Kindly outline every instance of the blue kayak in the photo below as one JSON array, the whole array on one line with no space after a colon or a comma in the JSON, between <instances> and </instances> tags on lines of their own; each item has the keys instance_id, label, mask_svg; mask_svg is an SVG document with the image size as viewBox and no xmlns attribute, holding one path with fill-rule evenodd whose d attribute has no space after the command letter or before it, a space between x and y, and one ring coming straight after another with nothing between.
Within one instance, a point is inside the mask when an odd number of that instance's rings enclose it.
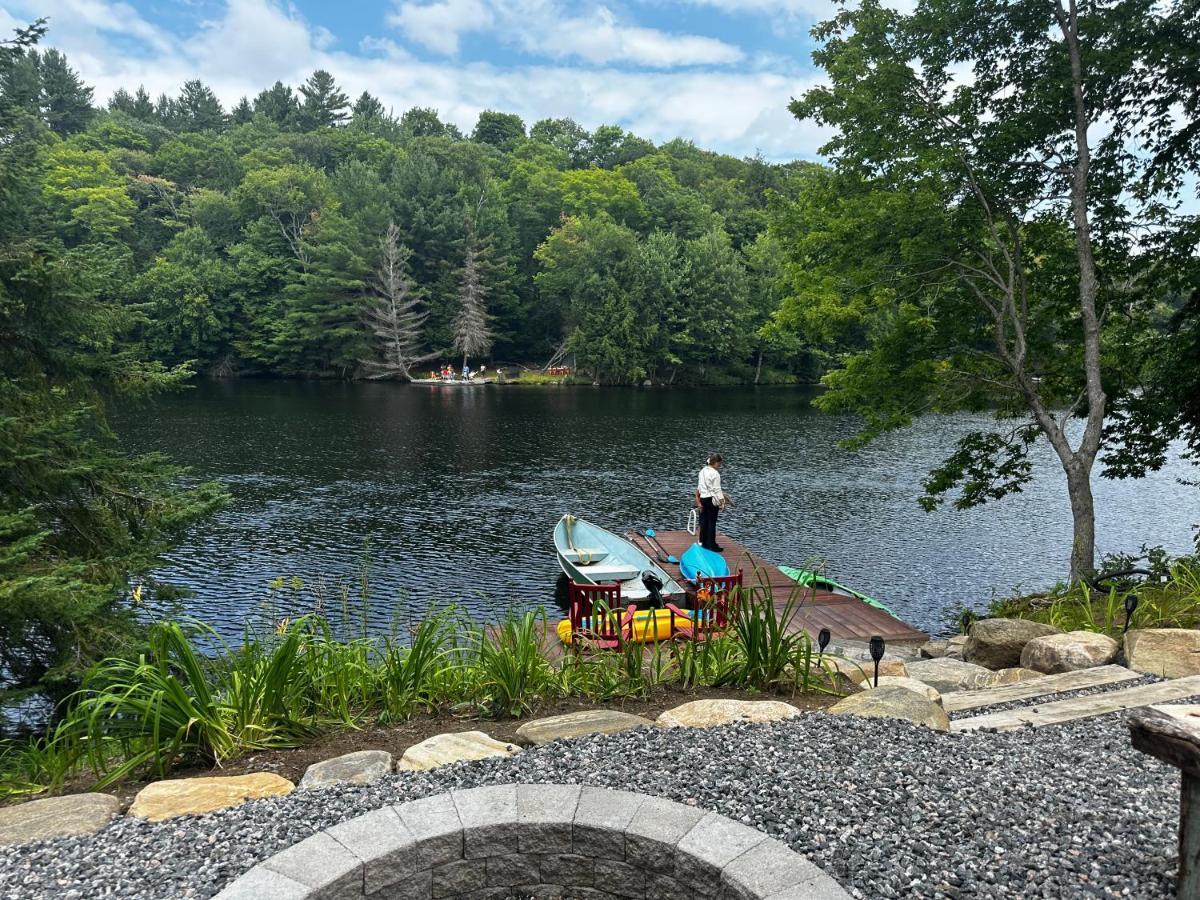
<instances>
[{"instance_id":1,"label":"blue kayak","mask_svg":"<svg viewBox=\"0 0 1200 900\"><path fill-rule=\"evenodd\" d=\"M715 578L728 576L730 572L728 564L721 554L708 550L697 543L692 545L680 558L680 571L684 578L694 582L701 577Z\"/></svg>"}]
</instances>

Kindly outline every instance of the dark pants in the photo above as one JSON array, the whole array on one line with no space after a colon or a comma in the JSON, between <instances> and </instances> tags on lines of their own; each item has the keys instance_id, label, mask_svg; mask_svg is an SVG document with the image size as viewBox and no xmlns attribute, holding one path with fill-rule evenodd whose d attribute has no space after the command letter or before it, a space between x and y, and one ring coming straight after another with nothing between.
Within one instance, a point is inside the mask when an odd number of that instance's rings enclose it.
<instances>
[{"instance_id":1,"label":"dark pants","mask_svg":"<svg viewBox=\"0 0 1200 900\"><path fill-rule=\"evenodd\" d=\"M698 532L699 543L707 549L715 550L717 546L716 535L716 526L719 510L712 498L702 498L698 524Z\"/></svg>"}]
</instances>

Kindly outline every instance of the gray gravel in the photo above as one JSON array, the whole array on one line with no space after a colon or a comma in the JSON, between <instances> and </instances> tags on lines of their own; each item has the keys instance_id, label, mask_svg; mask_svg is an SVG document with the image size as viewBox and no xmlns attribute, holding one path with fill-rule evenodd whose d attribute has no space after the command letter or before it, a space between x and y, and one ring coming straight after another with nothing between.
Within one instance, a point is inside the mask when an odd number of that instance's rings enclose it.
<instances>
[{"instance_id":1,"label":"gray gravel","mask_svg":"<svg viewBox=\"0 0 1200 900\"><path fill-rule=\"evenodd\" d=\"M699 730L650 728L530 749L512 758L457 765L429 773L405 773L367 786L337 787L248 803L236 809L156 825L121 818L96 836L0 850L0 898L209 897L250 866L313 832L382 805L455 788L502 782L570 782L624 788L695 804L759 828L814 860L859 897L1099 897L1162 898L1173 895L1179 782L1177 771L1131 749L1122 713L1062 726L986 735L947 735L896 722L810 713L787 722Z\"/></svg>"}]
</instances>

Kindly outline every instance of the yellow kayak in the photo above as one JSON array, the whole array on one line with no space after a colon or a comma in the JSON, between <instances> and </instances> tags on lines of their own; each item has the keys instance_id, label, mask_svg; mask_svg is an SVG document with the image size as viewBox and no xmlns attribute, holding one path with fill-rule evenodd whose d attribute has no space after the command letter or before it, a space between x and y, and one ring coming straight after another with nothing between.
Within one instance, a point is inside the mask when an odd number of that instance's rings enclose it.
<instances>
[{"instance_id":1,"label":"yellow kayak","mask_svg":"<svg viewBox=\"0 0 1200 900\"><path fill-rule=\"evenodd\" d=\"M632 635L633 642L648 643L668 640L672 634L672 613L666 609L636 611L633 618ZM565 644L573 643L570 619L561 619L557 625L556 630L561 641ZM687 624L679 621L679 616L675 615L676 625ZM588 625L588 619L584 618L584 627Z\"/></svg>"}]
</instances>

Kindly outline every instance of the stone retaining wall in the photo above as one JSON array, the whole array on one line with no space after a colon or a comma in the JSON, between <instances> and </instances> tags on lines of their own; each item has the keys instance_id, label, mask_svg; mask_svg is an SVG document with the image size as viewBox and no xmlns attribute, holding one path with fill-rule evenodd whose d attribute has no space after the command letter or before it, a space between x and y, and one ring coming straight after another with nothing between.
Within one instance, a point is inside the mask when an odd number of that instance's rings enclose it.
<instances>
[{"instance_id":1,"label":"stone retaining wall","mask_svg":"<svg viewBox=\"0 0 1200 900\"><path fill-rule=\"evenodd\" d=\"M314 835L256 866L221 892L217 900L337 900L367 896L383 900L458 897L478 900L519 896L591 898L662 898L668 900L767 898L774 900L848 900L849 895L815 865L762 833L716 814L662 799L627 792L572 785L509 785L450 792L377 810Z\"/></svg>"}]
</instances>

